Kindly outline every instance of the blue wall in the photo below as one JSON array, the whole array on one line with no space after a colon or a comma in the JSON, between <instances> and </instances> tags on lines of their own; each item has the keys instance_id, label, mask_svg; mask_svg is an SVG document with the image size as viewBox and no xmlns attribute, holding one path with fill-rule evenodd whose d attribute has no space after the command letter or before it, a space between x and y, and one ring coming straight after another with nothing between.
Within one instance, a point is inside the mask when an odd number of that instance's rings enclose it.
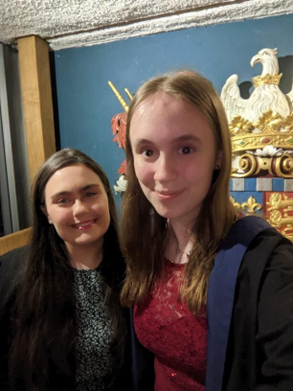
<instances>
[{"instance_id":1,"label":"blue wall","mask_svg":"<svg viewBox=\"0 0 293 391\"><path fill-rule=\"evenodd\" d=\"M229 76L235 73L239 74L239 83L250 82L252 77L261 73L261 65L257 64L253 69L250 65L250 58L263 48L277 48L281 70L284 74L280 87L285 93L291 90L293 69L293 14L277 17L211 26L160 34L89 47L62 50L55 53L56 81L61 147L72 147L79 148L99 162L105 170L113 186L119 177L117 171L124 158L124 153L113 140L110 121L114 114L124 111L108 85L108 80L112 81L126 99L123 88L127 87L133 94L142 82L153 76L174 69L189 68L196 69L212 81L219 92Z\"/></svg>"}]
</instances>

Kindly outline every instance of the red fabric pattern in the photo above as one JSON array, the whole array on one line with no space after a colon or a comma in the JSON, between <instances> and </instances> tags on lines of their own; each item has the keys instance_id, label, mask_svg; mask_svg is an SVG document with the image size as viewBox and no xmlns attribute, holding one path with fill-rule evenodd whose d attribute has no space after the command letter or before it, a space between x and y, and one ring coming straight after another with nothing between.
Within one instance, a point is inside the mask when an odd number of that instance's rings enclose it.
<instances>
[{"instance_id":1,"label":"red fabric pattern","mask_svg":"<svg viewBox=\"0 0 293 391\"><path fill-rule=\"evenodd\" d=\"M135 306L134 311L134 322L135 328L138 338L142 344L144 346L155 354L155 368L156 378L155 391L204 391L206 364L206 339L207 335L206 314L205 307L198 316L193 316L186 306L178 301L178 289L184 268L184 265L176 265L166 260L166 267L164 273L159 277L154 289L148 296L144 302Z\"/></svg>"}]
</instances>

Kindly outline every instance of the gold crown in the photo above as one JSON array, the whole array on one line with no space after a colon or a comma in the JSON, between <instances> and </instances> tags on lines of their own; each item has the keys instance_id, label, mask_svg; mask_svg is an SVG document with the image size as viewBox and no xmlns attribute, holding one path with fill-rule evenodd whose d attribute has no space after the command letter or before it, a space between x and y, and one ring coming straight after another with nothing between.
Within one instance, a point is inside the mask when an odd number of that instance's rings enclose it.
<instances>
[{"instance_id":1,"label":"gold crown","mask_svg":"<svg viewBox=\"0 0 293 391\"><path fill-rule=\"evenodd\" d=\"M232 150L234 157L238 155L238 168L233 167L231 177L243 177L258 176L267 173L273 176L288 178L293 178L293 113L285 118L269 109L257 121L253 123L239 116L234 117L229 126L231 133ZM263 152L266 147L270 151L269 156Z\"/></svg>"},{"instance_id":2,"label":"gold crown","mask_svg":"<svg viewBox=\"0 0 293 391\"><path fill-rule=\"evenodd\" d=\"M269 109L255 122L253 123L240 116L235 116L229 126L231 134L232 148L233 153L238 152L243 152L250 150L262 149L269 145L287 150L293 150L293 113L285 118Z\"/></svg>"},{"instance_id":3,"label":"gold crown","mask_svg":"<svg viewBox=\"0 0 293 391\"><path fill-rule=\"evenodd\" d=\"M257 76L252 78L254 86L254 88L258 87L262 85L269 84L279 85L281 77L283 76L282 72L281 74L276 74L274 75L268 74L264 76Z\"/></svg>"}]
</instances>

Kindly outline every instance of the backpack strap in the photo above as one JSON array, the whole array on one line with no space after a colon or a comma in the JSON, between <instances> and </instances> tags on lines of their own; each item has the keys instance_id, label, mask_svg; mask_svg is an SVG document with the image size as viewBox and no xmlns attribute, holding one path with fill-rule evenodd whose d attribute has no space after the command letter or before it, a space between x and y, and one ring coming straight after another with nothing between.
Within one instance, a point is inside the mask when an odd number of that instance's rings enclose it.
<instances>
[{"instance_id":1,"label":"backpack strap","mask_svg":"<svg viewBox=\"0 0 293 391\"><path fill-rule=\"evenodd\" d=\"M248 247L254 238L262 231L272 227L264 219L254 216L248 216L239 219L230 229L220 248L215 259L214 266L209 280L207 296L207 321L208 325L207 338L207 361L205 391L222 391L222 385L226 353L234 302L234 296L238 272L244 255Z\"/></svg>"}]
</instances>

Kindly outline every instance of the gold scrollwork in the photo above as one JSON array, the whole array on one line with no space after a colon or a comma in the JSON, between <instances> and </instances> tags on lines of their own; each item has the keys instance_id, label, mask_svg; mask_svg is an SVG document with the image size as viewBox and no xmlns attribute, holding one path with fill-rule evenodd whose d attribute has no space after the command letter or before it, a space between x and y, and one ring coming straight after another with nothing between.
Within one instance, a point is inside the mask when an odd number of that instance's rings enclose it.
<instances>
[{"instance_id":1,"label":"gold scrollwork","mask_svg":"<svg viewBox=\"0 0 293 391\"><path fill-rule=\"evenodd\" d=\"M238 166L241 171L240 173L236 171L237 172L232 172L231 176L234 177L247 177L255 175L257 171L257 161L255 156L249 153L246 153L241 156L239 161Z\"/></svg>"},{"instance_id":2,"label":"gold scrollwork","mask_svg":"<svg viewBox=\"0 0 293 391\"><path fill-rule=\"evenodd\" d=\"M244 178L247 177L256 176L262 172L266 172L273 176L285 178L293 178L293 155L286 153L281 156L265 157L253 155L249 153L245 153L239 158L238 166L239 172L234 168L231 174L232 177Z\"/></svg>"},{"instance_id":3,"label":"gold scrollwork","mask_svg":"<svg viewBox=\"0 0 293 391\"><path fill-rule=\"evenodd\" d=\"M276 158L274 166L274 171L276 175L281 177L288 178L292 178L293 176L293 158L291 154L285 153L280 157Z\"/></svg>"}]
</instances>

